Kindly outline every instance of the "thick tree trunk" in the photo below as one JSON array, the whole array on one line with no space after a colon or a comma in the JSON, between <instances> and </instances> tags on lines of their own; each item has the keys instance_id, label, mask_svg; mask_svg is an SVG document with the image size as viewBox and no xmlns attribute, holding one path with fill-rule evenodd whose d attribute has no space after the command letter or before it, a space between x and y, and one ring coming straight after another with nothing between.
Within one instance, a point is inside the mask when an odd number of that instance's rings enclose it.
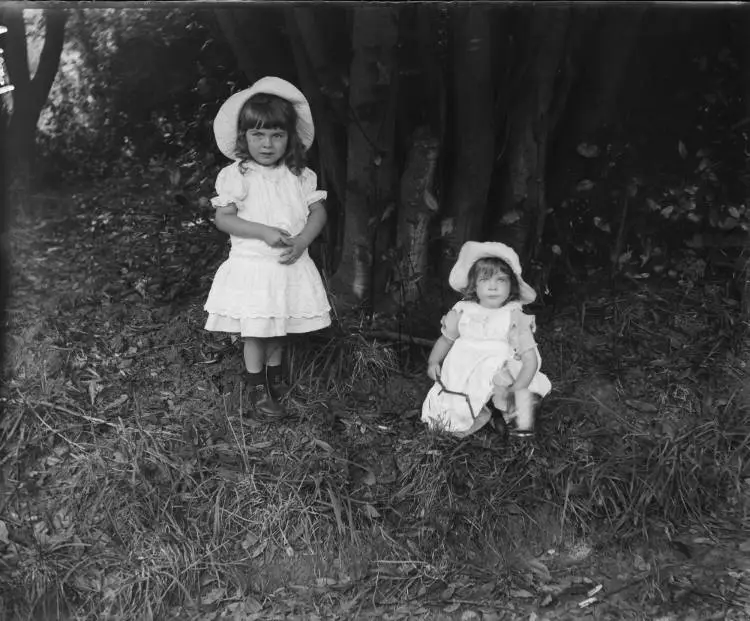
<instances>
[{"instance_id":1,"label":"thick tree trunk","mask_svg":"<svg viewBox=\"0 0 750 621\"><path fill-rule=\"evenodd\" d=\"M394 165L393 156L396 80L395 51L397 40L397 8L372 5L355 9L353 13L352 40L353 56L350 69L349 105L352 117L348 129L346 207L342 261L332 282L344 306L373 302L372 279L374 236L375 228L388 207L394 203Z\"/></svg>"},{"instance_id":2,"label":"thick tree trunk","mask_svg":"<svg viewBox=\"0 0 750 621\"><path fill-rule=\"evenodd\" d=\"M267 75L277 76L290 81L294 80L293 68L294 64L287 42L282 32L284 25L284 16L277 10L265 4L249 10L238 8L222 7L214 10L217 21L244 74L250 83Z\"/></svg>"},{"instance_id":3,"label":"thick tree trunk","mask_svg":"<svg viewBox=\"0 0 750 621\"><path fill-rule=\"evenodd\" d=\"M10 294L10 267L11 257L8 230L9 215L7 208L0 208L0 368L4 368L6 345L5 341L6 331L6 315ZM0 204L7 207L10 197L9 192L8 157L0 157ZM8 114L6 106L12 97L12 92L0 95L0 145L7 145Z\"/></svg>"},{"instance_id":4,"label":"thick tree trunk","mask_svg":"<svg viewBox=\"0 0 750 621\"><path fill-rule=\"evenodd\" d=\"M479 4L468 6L455 6L452 100L453 114L452 150L454 158L450 165L452 172L448 185L447 217L443 227L451 256L446 258L451 262L465 241L478 237L485 210L494 161L494 136L493 110L494 100L491 55L491 6Z\"/></svg>"},{"instance_id":5,"label":"thick tree trunk","mask_svg":"<svg viewBox=\"0 0 750 621\"><path fill-rule=\"evenodd\" d=\"M412 144L401 180L398 210L398 255L399 263L398 276L399 286L395 293L397 303L401 306L418 301L423 288L423 280L428 268L428 236L429 226L438 211L439 207L434 191L435 174L439 152L439 142L428 127L420 127L415 131Z\"/></svg>"},{"instance_id":6,"label":"thick tree trunk","mask_svg":"<svg viewBox=\"0 0 750 621\"><path fill-rule=\"evenodd\" d=\"M7 61L9 76L15 87L13 94L13 109L9 122L5 156L11 164L11 187L15 198L23 205L27 200L35 150L36 127L58 69L64 40L65 24L68 16L67 11L53 8L45 9L45 37L37 68L32 79L30 73L26 43L26 36L22 5L6 4L0 12L0 21L7 26Z\"/></svg>"},{"instance_id":7,"label":"thick tree trunk","mask_svg":"<svg viewBox=\"0 0 750 621\"><path fill-rule=\"evenodd\" d=\"M234 55L240 68L247 79L251 83L263 76L258 62L259 58L246 43L241 27L241 15L237 10L225 7L213 10L216 20Z\"/></svg>"},{"instance_id":8,"label":"thick tree trunk","mask_svg":"<svg viewBox=\"0 0 750 621\"><path fill-rule=\"evenodd\" d=\"M496 228L498 237L516 249L526 263L533 252L546 212L546 167L550 136L562 105L559 99L567 96L568 83L564 80L556 81L558 74L565 75L565 50L570 20L570 7L543 7L534 9L524 57L528 63L528 68L522 78L519 95L511 108L508 156L509 189Z\"/></svg>"},{"instance_id":9,"label":"thick tree trunk","mask_svg":"<svg viewBox=\"0 0 750 621\"><path fill-rule=\"evenodd\" d=\"M601 13L594 28L595 36L591 46L595 52L590 57L582 76L580 94L575 110L577 114L572 125L579 141L585 142L591 139L599 129L608 125L616 118L620 109L621 89L630 59L637 42L643 16L648 7L635 2L634 6L616 6L596 9Z\"/></svg>"},{"instance_id":10,"label":"thick tree trunk","mask_svg":"<svg viewBox=\"0 0 750 621\"><path fill-rule=\"evenodd\" d=\"M346 118L346 111L343 105L346 89L339 75L332 69L335 64L320 36L321 30L315 22L315 9L303 8L286 8L287 27L297 68L301 90L308 96L316 126L316 139L320 164L319 174L329 193L327 204L329 215L328 231L334 230L335 236L328 236L327 271L334 273L340 262L344 217L344 202L346 191L345 133L339 129ZM337 211L332 214L332 205Z\"/></svg>"}]
</instances>

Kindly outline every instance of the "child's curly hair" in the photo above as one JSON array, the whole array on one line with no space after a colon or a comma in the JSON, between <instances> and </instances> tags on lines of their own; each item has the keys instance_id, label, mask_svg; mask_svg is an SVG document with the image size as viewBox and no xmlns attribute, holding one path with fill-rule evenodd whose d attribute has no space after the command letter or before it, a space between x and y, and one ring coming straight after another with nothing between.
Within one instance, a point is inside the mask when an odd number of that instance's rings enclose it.
<instances>
[{"instance_id":1,"label":"child's curly hair","mask_svg":"<svg viewBox=\"0 0 750 621\"><path fill-rule=\"evenodd\" d=\"M235 154L240 158L241 165L252 160L247 143L246 132L253 129L281 129L287 132L288 138L286 153L282 159L289 169L296 175L301 174L306 164L306 158L305 149L297 132L297 114L293 104L282 98L271 94L259 93L248 99L243 106L238 116L238 131Z\"/></svg>"},{"instance_id":2,"label":"child's curly hair","mask_svg":"<svg viewBox=\"0 0 750 621\"><path fill-rule=\"evenodd\" d=\"M463 292L464 300L469 301L478 302L477 292L476 294L477 283L480 278L491 277L499 271L509 278L510 286L509 296L507 301L516 301L520 299L520 287L518 279L509 264L503 259L496 257L484 257L477 260L471 267L468 272L467 285Z\"/></svg>"}]
</instances>

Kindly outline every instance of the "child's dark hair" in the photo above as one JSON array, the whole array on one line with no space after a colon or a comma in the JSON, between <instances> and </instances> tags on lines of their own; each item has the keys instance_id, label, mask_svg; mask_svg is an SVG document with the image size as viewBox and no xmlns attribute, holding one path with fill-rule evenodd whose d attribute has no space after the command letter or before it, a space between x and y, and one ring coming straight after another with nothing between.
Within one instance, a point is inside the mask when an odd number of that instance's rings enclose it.
<instances>
[{"instance_id":1,"label":"child's dark hair","mask_svg":"<svg viewBox=\"0 0 750 621\"><path fill-rule=\"evenodd\" d=\"M236 146L236 154L241 161L241 165L251 160L246 136L246 132L253 129L281 129L287 131L288 141L286 153L282 159L287 166L295 175L299 175L305 167L306 162L305 151L297 132L297 114L293 104L282 98L271 94L259 93L249 98L242 107L238 116L238 134Z\"/></svg>"},{"instance_id":2,"label":"child's dark hair","mask_svg":"<svg viewBox=\"0 0 750 621\"><path fill-rule=\"evenodd\" d=\"M508 276L510 284L510 291L507 301L518 301L520 298L520 285L518 279L509 264L503 259L496 257L484 257L479 259L473 264L469 270L467 280L467 287L463 290L464 300L478 302L476 290L478 280L483 277L489 277L498 272L498 271Z\"/></svg>"}]
</instances>

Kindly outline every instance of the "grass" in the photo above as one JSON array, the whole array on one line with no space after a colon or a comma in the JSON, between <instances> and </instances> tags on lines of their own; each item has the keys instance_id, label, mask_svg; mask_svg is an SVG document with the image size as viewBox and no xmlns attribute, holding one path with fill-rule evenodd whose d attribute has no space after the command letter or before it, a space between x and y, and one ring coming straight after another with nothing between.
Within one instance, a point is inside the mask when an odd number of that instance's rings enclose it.
<instances>
[{"instance_id":1,"label":"grass","mask_svg":"<svg viewBox=\"0 0 750 621\"><path fill-rule=\"evenodd\" d=\"M101 282L116 279L117 262L81 279L73 263L50 249L69 232L21 227L12 233L17 269L10 312L3 399L0 517L0 618L141 619L213 619L220 613L251 619L287 614L300 617L352 618L413 612L425 606L444 611L467 601L529 614L523 594L550 583L551 561L540 560L549 548L564 550L588 541L600 550L623 549L665 537L671 540L697 524L710 538L750 526L747 490L750 427L743 365L747 360L747 331L719 289L639 289L602 296L598 315L569 309L544 323L541 336L544 364L557 389L544 405L543 428L534 444L504 444L484 433L460 441L425 430L417 416L428 385L421 368L402 368L399 344L369 339L365 325L343 317L331 331L296 340L286 359L292 383L289 407L295 417L289 424L269 426L242 417L241 357L235 345L204 334L198 293L178 307L144 295L101 293ZM648 592L657 600L665 579L653 574Z\"/></svg>"}]
</instances>

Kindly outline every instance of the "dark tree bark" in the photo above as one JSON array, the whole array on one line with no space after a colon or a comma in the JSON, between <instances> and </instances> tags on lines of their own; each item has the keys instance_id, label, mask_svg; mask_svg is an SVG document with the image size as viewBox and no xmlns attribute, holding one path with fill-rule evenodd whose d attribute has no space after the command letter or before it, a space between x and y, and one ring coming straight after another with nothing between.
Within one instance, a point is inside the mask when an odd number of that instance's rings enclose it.
<instances>
[{"instance_id":1,"label":"dark tree bark","mask_svg":"<svg viewBox=\"0 0 750 621\"><path fill-rule=\"evenodd\" d=\"M277 76L290 81L295 79L292 55L282 33L284 25L284 17L282 12L269 6L257 6L250 10L224 7L215 9L216 19L238 61L240 67L250 83L268 75Z\"/></svg>"},{"instance_id":2,"label":"dark tree bark","mask_svg":"<svg viewBox=\"0 0 750 621\"><path fill-rule=\"evenodd\" d=\"M531 255L542 227L546 209L546 166L551 134L570 85L565 79L565 50L568 39L570 22L570 6L535 8L530 16L531 21L524 56L527 66L521 77L518 97L511 104L509 137L507 154L508 172L508 187L496 227L496 236L516 249L525 264ZM558 81L558 75L564 78Z\"/></svg>"},{"instance_id":3,"label":"dark tree bark","mask_svg":"<svg viewBox=\"0 0 750 621\"><path fill-rule=\"evenodd\" d=\"M400 185L397 234L399 251L398 256L399 265L398 274L399 288L395 291L397 303L401 306L418 301L423 290L423 283L428 267L428 232L431 221L437 214L439 207L434 191L435 175L439 150L439 141L427 126L422 126L415 131Z\"/></svg>"},{"instance_id":4,"label":"dark tree bark","mask_svg":"<svg viewBox=\"0 0 750 621\"><path fill-rule=\"evenodd\" d=\"M319 174L323 184L329 190L329 198L326 204L329 212L328 232L334 230L335 236L328 235L327 270L331 273L335 272L340 262L340 253L343 239L344 203L346 192L346 162L345 157L346 135L345 130L347 114L345 106L346 88L341 74L333 69L336 65L321 36L321 30L315 19L316 9L304 8L286 8L287 27L295 60L301 89L308 96L316 126L316 139L320 165ZM332 205L337 211L332 214Z\"/></svg>"},{"instance_id":5,"label":"dark tree bark","mask_svg":"<svg viewBox=\"0 0 750 621\"><path fill-rule=\"evenodd\" d=\"M21 202L23 210L28 195L30 173L32 169L35 152L36 126L58 69L64 40L67 11L56 8L45 8L45 37L37 68L33 78L30 73L26 43L26 32L23 15L23 4L16 5L7 3L0 10L0 21L8 28L6 61L10 78L15 87L13 94L13 109L9 121L5 155L11 164L11 184L15 198Z\"/></svg>"},{"instance_id":6,"label":"dark tree bark","mask_svg":"<svg viewBox=\"0 0 750 621\"><path fill-rule=\"evenodd\" d=\"M353 11L352 38L353 55L349 75L349 103L351 118L348 129L346 211L341 265L332 281L343 306L373 302L372 280L374 237L375 228L389 207L394 204L394 159L393 155L396 90L396 54L398 10L392 7L369 5Z\"/></svg>"},{"instance_id":7,"label":"dark tree bark","mask_svg":"<svg viewBox=\"0 0 750 621\"><path fill-rule=\"evenodd\" d=\"M8 158L3 156L0 159L0 205L4 206L0 210L0 368L4 368L6 346L5 348L6 312L10 294L10 261L11 257L8 230L8 222L9 216L7 207L10 198L9 189ZM7 110L7 105L12 97L12 92L0 95L0 145L7 145L8 124L9 116Z\"/></svg>"},{"instance_id":8,"label":"dark tree bark","mask_svg":"<svg viewBox=\"0 0 750 621\"><path fill-rule=\"evenodd\" d=\"M455 255L464 241L478 237L486 205L494 161L493 82L491 56L491 8L487 5L479 4L470 6L455 6L453 65L452 104L453 112L451 136L452 151L454 158L449 165L452 174L448 183L448 196L443 230L447 232L446 239L451 255Z\"/></svg>"},{"instance_id":9,"label":"dark tree bark","mask_svg":"<svg viewBox=\"0 0 750 621\"><path fill-rule=\"evenodd\" d=\"M591 49L596 51L590 56L581 77L581 94L574 109L577 113L572 126L580 141L588 141L599 129L607 126L616 118L621 110L619 97L627 68L637 42L643 16L648 7L635 2L634 6L618 6L595 8L600 14L593 30L595 34Z\"/></svg>"}]
</instances>

